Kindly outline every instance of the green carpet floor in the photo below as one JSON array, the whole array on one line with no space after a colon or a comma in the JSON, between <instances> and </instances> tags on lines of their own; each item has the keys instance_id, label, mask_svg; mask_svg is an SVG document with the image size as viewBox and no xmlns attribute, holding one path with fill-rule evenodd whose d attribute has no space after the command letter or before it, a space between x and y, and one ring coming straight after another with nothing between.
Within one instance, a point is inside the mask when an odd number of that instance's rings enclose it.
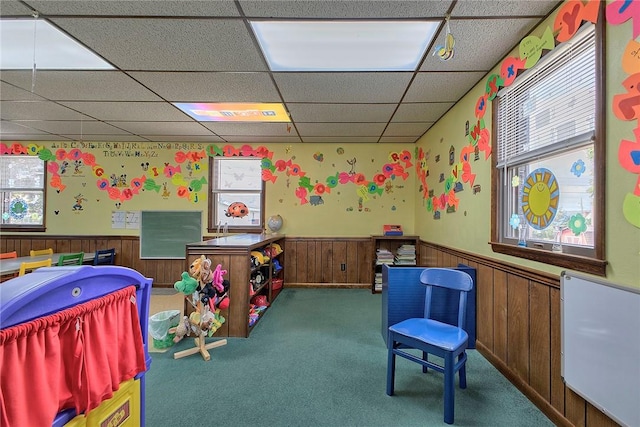
<instances>
[{"instance_id":1,"label":"green carpet floor","mask_svg":"<svg viewBox=\"0 0 640 427\"><path fill-rule=\"evenodd\" d=\"M193 346L192 338L184 340L164 353L153 353L150 370L146 374L146 425L150 427L175 426L227 426L231 427L262 426L400 427L446 425L443 421L443 377L437 372L422 374L420 365L397 358L395 396L389 397L385 393L387 353L381 333L381 295L360 289L283 289L283 291L252 332L250 338L230 338L227 345L211 350L211 361L205 362L199 354L173 360L173 353ZM475 350L470 350L467 365L467 390L455 389L455 426L550 426L554 425L534 405Z\"/></svg>"}]
</instances>

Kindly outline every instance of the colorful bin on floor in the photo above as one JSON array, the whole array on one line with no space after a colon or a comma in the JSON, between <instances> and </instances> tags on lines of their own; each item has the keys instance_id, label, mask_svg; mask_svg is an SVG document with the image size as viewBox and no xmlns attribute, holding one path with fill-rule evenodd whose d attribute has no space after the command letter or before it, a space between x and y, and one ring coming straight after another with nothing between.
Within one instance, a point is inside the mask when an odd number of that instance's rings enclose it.
<instances>
[{"instance_id":1,"label":"colorful bin on floor","mask_svg":"<svg viewBox=\"0 0 640 427\"><path fill-rule=\"evenodd\" d=\"M5 363L0 368L3 405L6 409L0 416L0 425L9 427L26 425L81 426L145 426L145 374L151 364L148 348L148 329L149 307L152 280L129 268L116 266L70 266L62 267L40 268L32 273L3 282L0 291L0 350L4 361L17 360L17 348L37 346L36 342L26 340L35 335L43 337L46 343L40 351L29 351L31 359L12 368ZM77 375L82 386L63 389L65 381L57 381L55 369L45 369L53 356L58 358L53 362L59 364L65 375ZM19 378L26 378L21 369L34 369L34 364L40 364L38 372L51 372L51 378L40 378L30 375L35 383L21 386ZM45 400L34 394L34 390L45 389L53 402L39 403ZM83 368L77 370L78 360L67 348L72 348L74 353L82 352ZM104 350L117 352L104 358ZM102 351L93 352L89 345L94 345ZM108 344L114 339L118 339L119 346ZM38 388L40 380L48 385ZM88 408L78 414L76 408Z\"/></svg>"}]
</instances>

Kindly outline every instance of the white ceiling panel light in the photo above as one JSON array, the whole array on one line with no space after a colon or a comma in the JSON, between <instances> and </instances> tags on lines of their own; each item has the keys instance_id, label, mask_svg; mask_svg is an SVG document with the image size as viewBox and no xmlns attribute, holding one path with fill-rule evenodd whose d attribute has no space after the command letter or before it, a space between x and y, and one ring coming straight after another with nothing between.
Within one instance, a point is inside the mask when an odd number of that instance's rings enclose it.
<instances>
[{"instance_id":1,"label":"white ceiling panel light","mask_svg":"<svg viewBox=\"0 0 640 427\"><path fill-rule=\"evenodd\" d=\"M440 22L426 21L305 21L301 22L287 21L252 21L251 25L271 70L278 71L414 71L432 40Z\"/></svg>"},{"instance_id":2,"label":"white ceiling panel light","mask_svg":"<svg viewBox=\"0 0 640 427\"><path fill-rule=\"evenodd\" d=\"M0 69L9 70L14 69L46 69L67 70L71 69L92 70L114 69L111 65L46 21L35 19L0 19Z\"/></svg>"}]
</instances>

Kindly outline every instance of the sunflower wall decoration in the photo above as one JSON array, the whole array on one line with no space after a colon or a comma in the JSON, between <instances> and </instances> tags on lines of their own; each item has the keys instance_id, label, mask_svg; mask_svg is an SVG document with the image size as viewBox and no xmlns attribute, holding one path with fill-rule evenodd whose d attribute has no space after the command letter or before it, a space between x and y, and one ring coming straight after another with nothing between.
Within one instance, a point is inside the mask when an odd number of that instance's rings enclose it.
<instances>
[{"instance_id":1,"label":"sunflower wall decoration","mask_svg":"<svg viewBox=\"0 0 640 427\"><path fill-rule=\"evenodd\" d=\"M539 168L530 173L525 180L522 192L521 202L524 216L528 224L535 229L542 230L548 227L552 222L557 212L560 194L559 185L553 173L549 170L545 168Z\"/></svg>"}]
</instances>

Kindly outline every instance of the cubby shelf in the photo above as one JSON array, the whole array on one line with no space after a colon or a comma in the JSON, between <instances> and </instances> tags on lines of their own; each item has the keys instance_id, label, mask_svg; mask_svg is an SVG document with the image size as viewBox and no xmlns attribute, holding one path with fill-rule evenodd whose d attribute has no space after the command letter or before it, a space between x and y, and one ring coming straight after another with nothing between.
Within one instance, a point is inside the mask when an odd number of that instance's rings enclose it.
<instances>
[{"instance_id":1,"label":"cubby shelf","mask_svg":"<svg viewBox=\"0 0 640 427\"><path fill-rule=\"evenodd\" d=\"M264 295L271 305L281 290L283 286L273 289L274 279L282 279L284 269L284 257L281 252L259 266L255 266L251 261L251 251L263 251L277 243L284 252L285 235L265 234L236 234L186 245L187 266L195 259L203 255L210 259L214 268L218 263L227 273L224 278L230 281L229 295L229 308L222 310L221 314L227 321L217 330L214 336L225 337L249 337L251 331L267 310L261 310L258 319L250 324L251 300L255 295ZM252 277L258 271L264 271L264 282L253 290ZM274 262L276 258L281 267L278 272L274 272Z\"/></svg>"},{"instance_id":2,"label":"cubby shelf","mask_svg":"<svg viewBox=\"0 0 640 427\"><path fill-rule=\"evenodd\" d=\"M372 283L371 287L372 293L377 293L382 291L382 265L386 264L397 266L415 266L419 264L419 236L397 236L375 235L371 236L374 250L372 271L373 271Z\"/></svg>"}]
</instances>

